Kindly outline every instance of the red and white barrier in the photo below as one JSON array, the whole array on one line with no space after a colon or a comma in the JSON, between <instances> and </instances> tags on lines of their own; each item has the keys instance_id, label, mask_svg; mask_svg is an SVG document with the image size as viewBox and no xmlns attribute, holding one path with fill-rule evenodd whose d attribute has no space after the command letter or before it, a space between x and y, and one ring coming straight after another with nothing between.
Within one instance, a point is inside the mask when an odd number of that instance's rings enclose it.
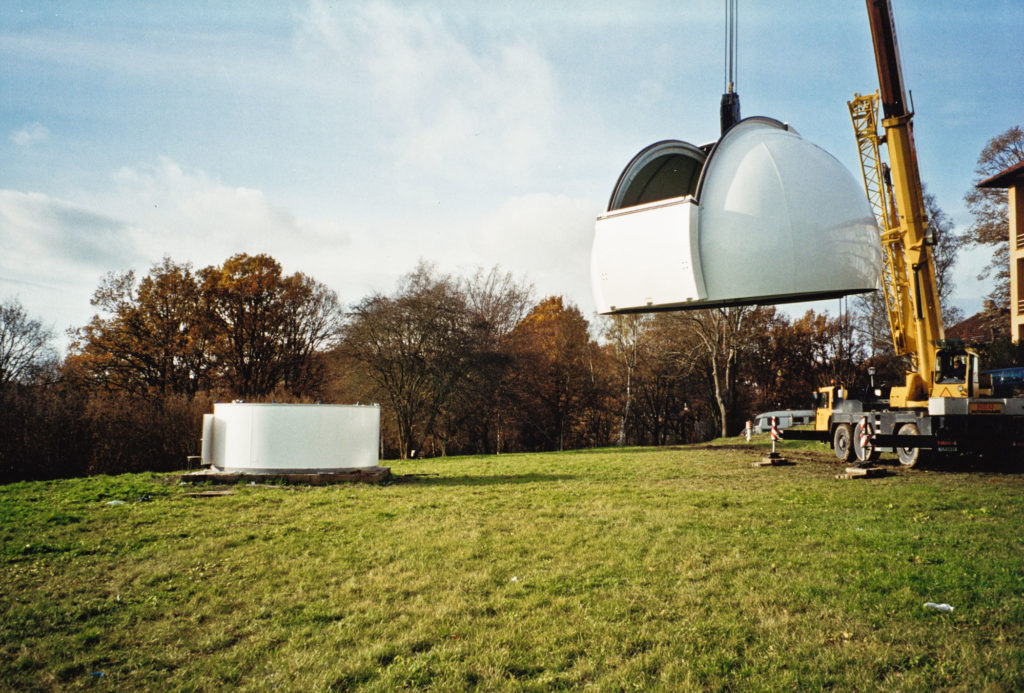
<instances>
[{"instance_id":1,"label":"red and white barrier","mask_svg":"<svg viewBox=\"0 0 1024 693\"><path fill-rule=\"evenodd\" d=\"M872 433L870 425L867 421L866 416L863 416L859 425L859 442L861 450L865 451L864 459L866 459L871 448L871 437Z\"/></svg>"}]
</instances>

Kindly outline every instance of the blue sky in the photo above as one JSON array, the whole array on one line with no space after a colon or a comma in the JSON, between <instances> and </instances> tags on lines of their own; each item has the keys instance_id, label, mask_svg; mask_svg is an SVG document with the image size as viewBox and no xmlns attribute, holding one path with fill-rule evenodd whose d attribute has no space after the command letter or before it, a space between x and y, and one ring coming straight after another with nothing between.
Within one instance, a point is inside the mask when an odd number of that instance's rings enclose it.
<instances>
[{"instance_id":1,"label":"blue sky","mask_svg":"<svg viewBox=\"0 0 1024 693\"><path fill-rule=\"evenodd\" d=\"M146 271L164 255L202 267L241 252L270 252L288 272L303 271L335 289L344 303L356 302L372 290L388 290L422 258L454 273L498 265L534 283L539 295L563 294L590 314L589 251L595 221L624 165L645 145L669 137L701 144L716 139L724 69L723 2L331 2L9 2L0 15L0 298L14 296L57 332L86 323L93 312L88 300L105 272ZM894 0L904 72L917 112L915 131L924 182L960 229L970 223L961 199L971 186L977 154L991 137L1024 122L1024 4L1016 0L981 2ZM864 3L783 0L739 5L738 86L744 114L782 119L855 171L858 164L845 101L855 92L873 92L877 83ZM964 253L957 272L958 299L971 312L989 287L973 279L990 254L984 249Z\"/></svg>"}]
</instances>

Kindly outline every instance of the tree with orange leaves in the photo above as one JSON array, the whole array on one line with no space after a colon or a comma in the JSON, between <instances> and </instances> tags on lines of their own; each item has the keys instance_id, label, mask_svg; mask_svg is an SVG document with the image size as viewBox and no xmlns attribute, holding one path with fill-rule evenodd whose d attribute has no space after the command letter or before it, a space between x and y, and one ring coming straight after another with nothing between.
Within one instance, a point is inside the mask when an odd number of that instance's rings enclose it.
<instances>
[{"instance_id":1,"label":"tree with orange leaves","mask_svg":"<svg viewBox=\"0 0 1024 693\"><path fill-rule=\"evenodd\" d=\"M340 333L342 313L335 293L322 284L300 273L285 276L279 263L268 255L236 254L219 267L208 267L200 272L203 294L207 302L217 339L214 349L217 364L228 387L234 393L250 397L268 396L279 387L292 394L306 394L314 389L322 375L315 354L334 345Z\"/></svg>"},{"instance_id":2,"label":"tree with orange leaves","mask_svg":"<svg viewBox=\"0 0 1024 693\"><path fill-rule=\"evenodd\" d=\"M338 332L341 316L336 294L323 285L300 273L284 277L280 265L271 256L238 254L219 267L210 266L195 274L189 264L178 264L167 258L152 268L149 274L137 282L134 272L106 275L91 302L103 311L75 333L65 371L80 377L84 385L153 398L179 394L191 398L199 392L215 388L237 397L266 397L281 387L292 394L307 394L318 384L317 352L330 347Z\"/></svg>"},{"instance_id":3,"label":"tree with orange leaves","mask_svg":"<svg viewBox=\"0 0 1024 693\"><path fill-rule=\"evenodd\" d=\"M107 274L94 294L91 304L107 315L96 314L88 324L76 331L65 370L82 377L86 386L97 386L105 390L157 397L174 394L192 397L199 391L208 388L213 363L210 351L212 337L209 311L196 277L189 264L178 264L165 257L162 262L154 265L148 275L137 282L134 271L118 274Z\"/></svg>"},{"instance_id":4,"label":"tree with orange leaves","mask_svg":"<svg viewBox=\"0 0 1024 693\"><path fill-rule=\"evenodd\" d=\"M511 333L510 338L518 362L510 376L511 388L517 401L518 424L523 445L528 449L566 449L581 441L586 423L587 407L593 404L595 393L593 374L593 359L597 350L589 335L589 324L575 305L566 306L561 296L552 296L543 300L530 311Z\"/></svg>"}]
</instances>

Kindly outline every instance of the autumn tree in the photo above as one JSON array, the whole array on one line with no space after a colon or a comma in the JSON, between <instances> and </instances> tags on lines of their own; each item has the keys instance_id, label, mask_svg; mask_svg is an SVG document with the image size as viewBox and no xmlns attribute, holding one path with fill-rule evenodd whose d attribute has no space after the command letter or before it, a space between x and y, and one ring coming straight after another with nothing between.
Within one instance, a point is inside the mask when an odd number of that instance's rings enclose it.
<instances>
[{"instance_id":1,"label":"autumn tree","mask_svg":"<svg viewBox=\"0 0 1024 693\"><path fill-rule=\"evenodd\" d=\"M218 339L214 346L215 361L229 389L236 394L247 397L268 396L279 386L294 395L305 394L314 389L321 374L314 361L316 352L332 348L339 335L343 315L336 294L324 285L300 273L285 276L279 263L270 256L239 254L230 258L219 267L208 267L200 272L203 293L207 300Z\"/></svg>"},{"instance_id":2,"label":"autumn tree","mask_svg":"<svg viewBox=\"0 0 1024 693\"><path fill-rule=\"evenodd\" d=\"M749 385L751 405L758 411L770 409L789 408L800 398L806 400L809 394L817 385L813 368L811 334L800 326L794 326L786 316L773 306L754 310L749 322L751 327L751 342L747 357L742 364L743 378Z\"/></svg>"},{"instance_id":3,"label":"autumn tree","mask_svg":"<svg viewBox=\"0 0 1024 693\"><path fill-rule=\"evenodd\" d=\"M189 264L178 264L167 258L152 267L148 275L137 281L133 271L105 276L91 303L102 310L86 326L76 331L66 369L84 380L107 390L158 398L176 394L191 398L204 389L219 388L241 397L264 396L283 386L296 395L312 386L314 353L329 347L338 330L341 314L335 293L301 273L284 277L279 264L267 255L231 257L222 267L208 267L195 274Z\"/></svg>"},{"instance_id":4,"label":"autumn tree","mask_svg":"<svg viewBox=\"0 0 1024 693\"><path fill-rule=\"evenodd\" d=\"M800 317L790 321L774 308L759 308L751 322L754 348L747 355L747 378L754 384L758 394L754 401L760 409L791 408L807 408L810 396L818 387L833 382L851 386L858 385L864 361L864 335L853 327L849 314L844 312L838 317L809 310Z\"/></svg>"},{"instance_id":5,"label":"autumn tree","mask_svg":"<svg viewBox=\"0 0 1024 693\"><path fill-rule=\"evenodd\" d=\"M180 279L185 273L169 263L139 283L131 276L107 281L108 297L131 295L131 306L126 301L119 315L96 319L79 334L94 334L99 338L68 357L62 369L53 369L51 377L19 381L18 386L0 388L0 479L49 478L93 473L180 469L186 456L195 453L195 437L208 402L184 396L195 387L181 363L168 355L166 348L187 331L177 322L172 329L166 315L159 314L166 305L153 296L156 286L171 276ZM126 367L110 354L98 350L103 342L119 349L129 344L135 339L132 364ZM149 346L140 346L146 330L140 326L149 325ZM126 331L115 335L117 327L124 327Z\"/></svg>"},{"instance_id":6,"label":"autumn tree","mask_svg":"<svg viewBox=\"0 0 1024 693\"><path fill-rule=\"evenodd\" d=\"M178 264L166 257L138 282L134 271L106 274L90 302L103 312L75 332L67 368L104 389L148 396L184 395L190 397L208 386L212 363L210 351L212 336L208 306L190 264Z\"/></svg>"},{"instance_id":7,"label":"autumn tree","mask_svg":"<svg viewBox=\"0 0 1024 693\"><path fill-rule=\"evenodd\" d=\"M456 281L447 275L437 275L433 267L421 262L416 269L401 279L396 293L390 296L375 292L351 308L342 344L342 353L366 373L396 423L399 457L405 459L434 433L442 411L449 405L465 378L473 353L473 340L470 311Z\"/></svg>"},{"instance_id":8,"label":"autumn tree","mask_svg":"<svg viewBox=\"0 0 1024 693\"><path fill-rule=\"evenodd\" d=\"M964 197L967 207L974 220L967 232L967 241L972 244L993 246L994 253L992 261L985 269L981 277L992 276L996 283L990 297L999 308L1007 308L1009 300L1009 232L1007 195L1003 189L977 188L978 183L1024 160L1024 130L1019 126L1014 126L992 138L981 151L975 170L975 186Z\"/></svg>"},{"instance_id":9,"label":"autumn tree","mask_svg":"<svg viewBox=\"0 0 1024 693\"><path fill-rule=\"evenodd\" d=\"M26 383L35 379L38 374L56 362L56 353L52 346L53 336L52 331L43 326L41 322L30 317L17 299L8 299L0 304L0 386L15 383Z\"/></svg>"},{"instance_id":10,"label":"autumn tree","mask_svg":"<svg viewBox=\"0 0 1024 693\"><path fill-rule=\"evenodd\" d=\"M509 335L518 361L509 379L516 396L521 439L528 448L563 450L577 440L585 428L586 408L593 396L593 353L588 323L575 305L565 305L562 296L550 296L534 306Z\"/></svg>"}]
</instances>

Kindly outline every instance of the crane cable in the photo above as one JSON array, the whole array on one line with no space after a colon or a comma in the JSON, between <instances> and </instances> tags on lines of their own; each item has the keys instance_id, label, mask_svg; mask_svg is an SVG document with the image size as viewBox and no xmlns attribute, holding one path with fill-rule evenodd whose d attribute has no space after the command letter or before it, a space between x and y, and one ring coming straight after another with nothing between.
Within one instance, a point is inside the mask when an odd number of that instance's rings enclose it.
<instances>
[{"instance_id":1,"label":"crane cable","mask_svg":"<svg viewBox=\"0 0 1024 693\"><path fill-rule=\"evenodd\" d=\"M720 106L720 120L721 130L723 134L741 119L739 94L735 91L737 70L736 65L736 58L738 39L738 22L736 18L738 0L726 0L725 73L725 79L726 83Z\"/></svg>"},{"instance_id":2,"label":"crane cable","mask_svg":"<svg viewBox=\"0 0 1024 693\"><path fill-rule=\"evenodd\" d=\"M725 26L726 35L725 40L725 93L734 93L736 78L738 74L737 61L738 27L737 13L738 5L738 0L725 0L726 21Z\"/></svg>"}]
</instances>

